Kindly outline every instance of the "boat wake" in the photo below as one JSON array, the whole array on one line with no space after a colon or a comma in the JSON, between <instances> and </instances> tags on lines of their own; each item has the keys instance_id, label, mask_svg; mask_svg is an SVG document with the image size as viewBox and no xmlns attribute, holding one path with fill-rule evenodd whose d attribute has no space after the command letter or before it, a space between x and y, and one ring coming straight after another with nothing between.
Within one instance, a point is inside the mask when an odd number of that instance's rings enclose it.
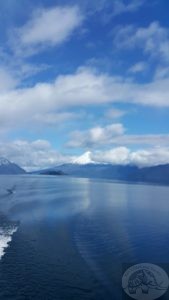
<instances>
[{"instance_id":1,"label":"boat wake","mask_svg":"<svg viewBox=\"0 0 169 300\"><path fill-rule=\"evenodd\" d=\"M18 224L9 220L4 216L0 214L0 261L1 259L5 253L5 248L6 250L9 246L11 241L12 241L12 237L15 232L16 232L18 228Z\"/></svg>"}]
</instances>

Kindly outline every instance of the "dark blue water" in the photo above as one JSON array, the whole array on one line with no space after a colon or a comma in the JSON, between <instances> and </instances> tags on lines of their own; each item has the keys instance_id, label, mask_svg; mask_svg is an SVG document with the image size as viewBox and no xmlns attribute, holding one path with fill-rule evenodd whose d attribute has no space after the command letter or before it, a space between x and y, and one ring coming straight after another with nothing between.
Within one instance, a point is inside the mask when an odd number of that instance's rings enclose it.
<instances>
[{"instance_id":1,"label":"dark blue water","mask_svg":"<svg viewBox=\"0 0 169 300\"><path fill-rule=\"evenodd\" d=\"M98 300L121 299L122 290L121 286L122 270L125 263L132 264L144 262L155 263L169 263L169 188L160 186L136 185L120 184L102 180L78 179L65 177L25 176L20 177L6 176L0 176L0 183L0 299L31 299L40 300L55 299L62 300L82 299ZM14 194L9 194L7 189L14 186Z\"/></svg>"}]
</instances>

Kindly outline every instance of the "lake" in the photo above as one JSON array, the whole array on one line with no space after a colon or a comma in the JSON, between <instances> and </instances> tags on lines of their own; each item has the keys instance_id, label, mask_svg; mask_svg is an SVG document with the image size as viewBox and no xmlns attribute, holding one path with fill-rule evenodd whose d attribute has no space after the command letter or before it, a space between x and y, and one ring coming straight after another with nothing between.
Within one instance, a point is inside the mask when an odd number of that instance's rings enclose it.
<instances>
[{"instance_id":1,"label":"lake","mask_svg":"<svg viewBox=\"0 0 169 300\"><path fill-rule=\"evenodd\" d=\"M145 262L159 264L169 264L169 187L148 185L142 185L119 183L103 180L73 178L69 177L39 176L27 175L25 176L0 176L0 299L26 299L45 300L49 299L68 300L85 299L96 300L122 299L122 290L121 286L123 267L127 264L135 264ZM13 188L14 192L10 193L7 189Z\"/></svg>"}]
</instances>

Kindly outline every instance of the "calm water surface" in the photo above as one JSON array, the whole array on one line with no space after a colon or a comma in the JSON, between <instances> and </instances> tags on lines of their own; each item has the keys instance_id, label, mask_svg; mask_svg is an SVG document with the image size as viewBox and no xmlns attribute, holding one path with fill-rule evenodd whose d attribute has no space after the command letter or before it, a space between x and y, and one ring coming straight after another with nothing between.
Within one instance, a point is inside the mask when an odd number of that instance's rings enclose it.
<instances>
[{"instance_id":1,"label":"calm water surface","mask_svg":"<svg viewBox=\"0 0 169 300\"><path fill-rule=\"evenodd\" d=\"M133 264L142 262L157 263L169 263L169 188L160 186L138 185L115 183L108 181L89 179L79 179L66 177L24 176L0 176L0 299L8 299L63 300L81 300L85 299L98 300L121 299L121 285L122 269L124 262ZM6 190L15 186L15 191L12 195Z\"/></svg>"}]
</instances>

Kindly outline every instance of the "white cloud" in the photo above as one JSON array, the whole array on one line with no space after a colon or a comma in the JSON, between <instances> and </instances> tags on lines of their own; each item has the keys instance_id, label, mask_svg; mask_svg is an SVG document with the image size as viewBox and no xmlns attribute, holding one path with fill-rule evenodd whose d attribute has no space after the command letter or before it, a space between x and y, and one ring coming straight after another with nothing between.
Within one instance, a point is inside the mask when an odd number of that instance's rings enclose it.
<instances>
[{"instance_id":1,"label":"white cloud","mask_svg":"<svg viewBox=\"0 0 169 300\"><path fill-rule=\"evenodd\" d=\"M120 164L124 165L129 163L129 159L130 151L128 148L124 147L118 147L107 151L97 151L92 153L91 158L95 161L99 163L107 163L116 164Z\"/></svg>"},{"instance_id":2,"label":"white cloud","mask_svg":"<svg viewBox=\"0 0 169 300\"><path fill-rule=\"evenodd\" d=\"M114 108L111 109L110 108L107 112L106 110L105 117L111 119L116 119L122 117L126 114L127 114L127 111L122 110Z\"/></svg>"},{"instance_id":3,"label":"white cloud","mask_svg":"<svg viewBox=\"0 0 169 300\"><path fill-rule=\"evenodd\" d=\"M54 82L48 83L38 83L34 86L30 88L15 89L8 92L4 92L0 94L0 117L1 129L4 127L13 128L16 126L22 126L22 128L27 125L37 123L38 116L49 115L55 113L59 113L61 109L62 112L72 107L80 108L94 104L100 105L108 103L130 103L146 105L158 107L169 107L169 78L154 80L153 82L145 84L138 84L125 78L115 77L99 73L89 68L80 68L73 74L58 76ZM42 125L42 117L40 121Z\"/></svg>"},{"instance_id":4,"label":"white cloud","mask_svg":"<svg viewBox=\"0 0 169 300\"><path fill-rule=\"evenodd\" d=\"M126 49L139 48L143 50L143 52L148 54L152 57L158 58L158 60L161 59L162 61L166 61L169 62L169 29L161 26L158 22L153 22L147 27L135 27L132 25L127 26L123 27L119 27L115 32L114 45L119 48Z\"/></svg>"},{"instance_id":5,"label":"white cloud","mask_svg":"<svg viewBox=\"0 0 169 300\"><path fill-rule=\"evenodd\" d=\"M140 7L144 5L145 1L146 0L112 0L114 1L106 0L85 0L81 1L75 0L69 0L71 4L76 2L76 3L81 6L82 9L90 15L96 13L101 12L101 18L102 16L105 20L106 15L110 21L110 17L113 17L121 14L133 12L137 11ZM109 15L108 13L109 11Z\"/></svg>"},{"instance_id":6,"label":"white cloud","mask_svg":"<svg viewBox=\"0 0 169 300\"><path fill-rule=\"evenodd\" d=\"M139 150L130 154L130 161L139 166L152 166L156 165L169 163L169 148L164 148L158 147L160 148L156 148L148 150Z\"/></svg>"},{"instance_id":7,"label":"white cloud","mask_svg":"<svg viewBox=\"0 0 169 300\"><path fill-rule=\"evenodd\" d=\"M0 93L7 91L16 87L18 83L18 80L13 76L15 75L11 73L8 69L1 66L0 67Z\"/></svg>"},{"instance_id":8,"label":"white cloud","mask_svg":"<svg viewBox=\"0 0 169 300\"><path fill-rule=\"evenodd\" d=\"M30 55L35 53L46 47L54 46L59 45L68 40L74 31L82 24L83 18L78 6L58 6L56 7L36 10L33 14L30 20L22 27L16 29L12 34L13 36L11 40L15 49L16 53L24 55Z\"/></svg>"},{"instance_id":9,"label":"white cloud","mask_svg":"<svg viewBox=\"0 0 169 300\"><path fill-rule=\"evenodd\" d=\"M163 66L160 66L156 69L155 73L155 77L154 75L155 79L169 78L169 66L165 66L167 65Z\"/></svg>"},{"instance_id":10,"label":"white cloud","mask_svg":"<svg viewBox=\"0 0 169 300\"><path fill-rule=\"evenodd\" d=\"M114 0L113 3L113 14L114 16L117 15L124 13L133 12L137 11L145 2L144 0L134 0L128 1L128 3L124 2L126 1L120 0Z\"/></svg>"},{"instance_id":11,"label":"white cloud","mask_svg":"<svg viewBox=\"0 0 169 300\"><path fill-rule=\"evenodd\" d=\"M169 144L169 134L150 134L134 135L124 134L126 135L118 136L111 141L109 143L120 145L146 145L157 146L155 145L161 146L159 145L168 146Z\"/></svg>"},{"instance_id":12,"label":"white cloud","mask_svg":"<svg viewBox=\"0 0 169 300\"><path fill-rule=\"evenodd\" d=\"M138 62L131 67L130 66L129 72L134 74L137 73L141 73L146 70L148 66L147 63L146 63L142 61L140 62Z\"/></svg>"},{"instance_id":13,"label":"white cloud","mask_svg":"<svg viewBox=\"0 0 169 300\"><path fill-rule=\"evenodd\" d=\"M80 131L76 131L71 134L71 140L68 144L69 147L85 147L89 148L98 146L102 145L106 145L111 142L111 140L117 136L122 135L123 135L125 130L122 124L118 123L114 124L112 124L105 127L95 127L88 130L82 132Z\"/></svg>"},{"instance_id":14,"label":"white cloud","mask_svg":"<svg viewBox=\"0 0 169 300\"><path fill-rule=\"evenodd\" d=\"M133 151L128 148L124 147L119 147L106 151L98 151L94 152L91 154L91 158L95 161L101 163L108 163L125 165L129 164L133 164L139 166L139 167L152 166L163 164L168 164L169 162L169 148L158 147Z\"/></svg>"},{"instance_id":15,"label":"white cloud","mask_svg":"<svg viewBox=\"0 0 169 300\"><path fill-rule=\"evenodd\" d=\"M64 124L64 122L67 122L73 120L78 120L80 117L80 115L72 112L60 112L54 113L50 112L52 113L36 114L32 119L33 123L41 124L47 126L52 126ZM81 115L83 115L83 112L81 112Z\"/></svg>"},{"instance_id":16,"label":"white cloud","mask_svg":"<svg viewBox=\"0 0 169 300\"><path fill-rule=\"evenodd\" d=\"M57 152L51 145L48 141L44 140L36 140L32 142L29 142L25 140L15 140L17 141L9 142L0 142L0 156L5 157L14 162L18 164L22 167L27 170L33 170L46 168L67 162L71 160L70 156L63 155Z\"/></svg>"},{"instance_id":17,"label":"white cloud","mask_svg":"<svg viewBox=\"0 0 169 300\"><path fill-rule=\"evenodd\" d=\"M50 143L46 140L36 140L32 142L29 142L25 140L19 140L11 142L0 142L0 156L5 157L14 162L18 164L26 170L29 171L43 169L50 167L52 167L66 163L69 163L73 161L78 161L78 156L64 155L55 150ZM133 164L139 166L139 167L150 166L169 163L169 147L153 147L153 148L137 150L133 151L127 147L121 146L123 147L116 147L106 151L99 151L97 150L90 153L91 160L100 163L107 163L125 165L129 164Z\"/></svg>"},{"instance_id":18,"label":"white cloud","mask_svg":"<svg viewBox=\"0 0 169 300\"><path fill-rule=\"evenodd\" d=\"M71 133L70 136L70 141L66 145L70 147L91 148L97 148L101 146L106 148L115 145L119 145L123 146L130 145L141 145L141 146L145 145L154 146L158 145L169 146L169 134L144 134L140 135L126 134L124 126L120 123L113 124L102 127L95 127L87 130L81 131L78 130Z\"/></svg>"}]
</instances>

